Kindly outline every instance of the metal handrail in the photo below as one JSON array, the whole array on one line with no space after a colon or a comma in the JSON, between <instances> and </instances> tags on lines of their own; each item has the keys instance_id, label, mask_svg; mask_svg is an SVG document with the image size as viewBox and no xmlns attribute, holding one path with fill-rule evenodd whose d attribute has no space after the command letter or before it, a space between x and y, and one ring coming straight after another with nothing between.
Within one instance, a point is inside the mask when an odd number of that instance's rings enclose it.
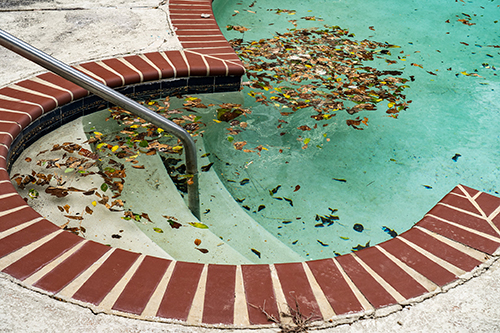
<instances>
[{"instance_id":1,"label":"metal handrail","mask_svg":"<svg viewBox=\"0 0 500 333\"><path fill-rule=\"evenodd\" d=\"M6 32L0 29L0 45L49 70L91 92L105 100L114 104L136 115L161 128L180 139L184 147L187 174L192 175L192 182L188 182L188 207L195 216L200 220L200 211L198 181L198 173L196 149L195 144L189 133L180 126L127 97L82 73Z\"/></svg>"}]
</instances>

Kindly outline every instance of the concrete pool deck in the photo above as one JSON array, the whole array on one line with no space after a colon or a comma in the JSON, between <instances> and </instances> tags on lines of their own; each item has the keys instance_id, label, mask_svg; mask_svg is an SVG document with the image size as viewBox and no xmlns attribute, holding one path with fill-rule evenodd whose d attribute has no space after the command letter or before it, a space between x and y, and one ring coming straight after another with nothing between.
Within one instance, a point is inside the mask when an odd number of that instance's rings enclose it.
<instances>
[{"instance_id":1,"label":"concrete pool deck","mask_svg":"<svg viewBox=\"0 0 500 333\"><path fill-rule=\"evenodd\" d=\"M453 286L464 281L454 276L464 276L465 281L480 262L491 263L496 256L486 259L485 254L493 255L499 245L498 224L495 220L499 204L498 199L464 187L458 187L430 212L439 218L428 216L415 228L395 240L359 253L324 262L331 272L334 264L351 278L343 280L356 284L357 288L351 285L345 290L361 290L364 296L357 294L355 299L362 300L366 316L374 316L373 308L381 308L375 314L381 316L398 309L409 299L422 294L428 295L441 288L450 290L383 318L363 320L327 330L333 332L357 328L361 331L403 330L408 331L461 331L491 331L500 329L500 309L495 306L500 298L499 265L495 264L485 273L459 286ZM153 58L157 51L187 49L190 42L200 47L198 37L188 36L176 40L165 28L169 23L165 15L166 6L150 1L134 2L134 7L127 7L127 1L117 2L79 3L77 9L71 2L53 1L24 1L28 6L0 7L0 28L9 32L69 63L77 63L142 53L150 54L149 60L159 66L158 60L175 62L174 57ZM37 271L38 280L31 277L21 259L27 257L25 263L33 264L27 254L36 249L36 245L24 253L6 252L12 261L2 261L2 270L19 278L19 281L2 272L0 283L0 328L9 331L63 330L142 331L214 331L207 329L141 321L102 314L94 315L89 309L62 302L17 285L27 278L34 284L56 268L42 265L46 271ZM198 272L194 286L203 281L203 294L194 295L202 313L194 311L193 315L196 320L188 323L233 323L256 320L257 313L248 313L240 317L217 308L232 297L236 284L238 302L229 301L230 313L236 308L246 309L241 297L267 298L257 292L258 285L245 284L245 290L241 290L242 281L228 281L233 287L223 290L228 299L218 299L218 283L213 277L233 275L238 280L247 274L252 281L252 268L234 268L238 272L225 272L226 268L211 265ZM301 297L326 319L333 313L344 313L336 309L334 293L324 279L332 276L321 274L326 266L313 263L302 265L276 265L272 267L255 266L272 273L272 283L281 282L282 303L294 288L294 284L303 285L304 281L309 281L305 293ZM228 61L222 64L212 57L195 57L199 49L181 54L187 67L186 76L210 74L207 70L213 62L219 76L238 69L233 56L227 52ZM0 57L8 59L0 80L0 88L31 76L37 71L35 67L6 50L0 49ZM133 57L129 59L135 70L125 67L123 73L116 65L116 61L102 61L115 70L108 73L109 83L118 79L134 82L133 76L145 76L153 71L138 69L142 62ZM64 249L51 249L68 257L77 242L70 237L60 236L68 243ZM369 261L367 266L364 259L370 257L381 258L392 265L389 272ZM225 41L204 32L196 32L195 36L201 35L224 48ZM65 38L53 40L50 32L56 25L61 36L80 35L73 40ZM170 17L191 22L200 15L181 13ZM17 231L2 227L2 246ZM445 221L451 215L442 212L447 209L470 218ZM127 272L129 277L117 276L116 281L120 280L120 292L124 291L127 280L135 271ZM109 308L115 305L120 295L104 296ZM12 128L29 126L24 121L1 131L16 136ZM148 260L135 258L124 258L137 268ZM391 275L397 278L411 274L411 284L391 280ZM48 44L41 43L33 32L49 30L42 34ZM179 24L178 36L184 32L193 36L192 30ZM9 190L1 193L4 205L11 196ZM403 251L419 256L419 260L408 260ZM186 70L186 66L164 66L159 70L176 68ZM97 61L82 67L91 71ZM137 22L131 27L123 28L124 22ZM33 224L42 222L34 218L26 222ZM100 16L96 25L95 16L104 12L109 14ZM73 294L85 295L83 291L74 289ZM134 35L138 42L125 42ZM112 29L120 21L122 30ZM54 237L59 237L60 232L50 230ZM108 19L109 29L102 29ZM204 6L209 10L206 3L192 2ZM149 259L148 265L154 266L154 260ZM165 268L157 277L165 276ZM98 296L93 303L102 303ZM7 210L0 206L4 217ZM10 146L10 142L5 141L4 148ZM296 276L295 282L286 278ZM203 305L211 311L203 312ZM479 229L470 229L478 224ZM14 267L17 260L22 263ZM73 42L76 48L69 47ZM427 266L421 263L427 260Z\"/></svg>"}]
</instances>

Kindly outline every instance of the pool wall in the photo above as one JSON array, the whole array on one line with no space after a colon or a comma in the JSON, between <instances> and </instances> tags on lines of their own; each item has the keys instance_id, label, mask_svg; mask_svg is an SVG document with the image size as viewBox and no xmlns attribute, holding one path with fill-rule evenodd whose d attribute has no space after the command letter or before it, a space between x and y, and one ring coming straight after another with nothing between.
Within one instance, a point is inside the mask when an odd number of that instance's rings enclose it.
<instances>
[{"instance_id":1,"label":"pool wall","mask_svg":"<svg viewBox=\"0 0 500 333\"><path fill-rule=\"evenodd\" d=\"M60 228L38 214L20 197L10 180L9 167L22 151L37 139L63 124L86 114L108 107L108 103L50 72L0 89L0 271L18 283L56 298L85 306L96 312L110 313L141 319L209 326L258 327L271 324L263 311L284 322L290 319L281 314L299 306L302 314L315 320L318 325L332 325L362 317L383 315L452 287L479 273L495 259L500 245L500 198L460 185L454 188L410 230L386 242L349 254L333 258L297 263L279 263L268 265L228 265L202 264L168 260L114 248L84 239ZM80 64L75 68L131 97L143 99L180 94L239 90L244 67L221 33L213 17L210 0L170 0L170 18L184 50L149 53ZM210 14L210 18L201 18L202 14Z\"/></svg>"}]
</instances>

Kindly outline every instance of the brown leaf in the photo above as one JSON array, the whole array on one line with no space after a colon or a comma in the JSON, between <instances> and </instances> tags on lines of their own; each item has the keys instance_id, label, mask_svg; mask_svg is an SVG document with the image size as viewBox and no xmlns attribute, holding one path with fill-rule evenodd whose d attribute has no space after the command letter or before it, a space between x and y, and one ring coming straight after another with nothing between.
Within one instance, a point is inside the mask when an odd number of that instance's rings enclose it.
<instances>
[{"instance_id":1,"label":"brown leaf","mask_svg":"<svg viewBox=\"0 0 500 333\"><path fill-rule=\"evenodd\" d=\"M296 185L294 191L295 192L299 190L300 189L300 185Z\"/></svg>"},{"instance_id":2,"label":"brown leaf","mask_svg":"<svg viewBox=\"0 0 500 333\"><path fill-rule=\"evenodd\" d=\"M304 131L310 131L311 129L310 127L306 125L301 125L303 126L299 126L297 129Z\"/></svg>"},{"instance_id":3,"label":"brown leaf","mask_svg":"<svg viewBox=\"0 0 500 333\"><path fill-rule=\"evenodd\" d=\"M93 213L93 210L87 206L85 208L85 212L90 215L94 214Z\"/></svg>"},{"instance_id":4,"label":"brown leaf","mask_svg":"<svg viewBox=\"0 0 500 333\"><path fill-rule=\"evenodd\" d=\"M199 239L195 239L194 243L195 243L196 246L199 246L201 244L201 240Z\"/></svg>"},{"instance_id":5,"label":"brown leaf","mask_svg":"<svg viewBox=\"0 0 500 333\"><path fill-rule=\"evenodd\" d=\"M83 217L79 216L63 215L66 217L70 219L79 220L83 220Z\"/></svg>"},{"instance_id":6,"label":"brown leaf","mask_svg":"<svg viewBox=\"0 0 500 333\"><path fill-rule=\"evenodd\" d=\"M245 141L240 141L238 142L234 142L234 144L233 144L235 148L235 149L239 150L243 150L241 149L248 143Z\"/></svg>"},{"instance_id":7,"label":"brown leaf","mask_svg":"<svg viewBox=\"0 0 500 333\"><path fill-rule=\"evenodd\" d=\"M208 253L209 251L207 249L201 248L194 248L196 249L204 254Z\"/></svg>"}]
</instances>

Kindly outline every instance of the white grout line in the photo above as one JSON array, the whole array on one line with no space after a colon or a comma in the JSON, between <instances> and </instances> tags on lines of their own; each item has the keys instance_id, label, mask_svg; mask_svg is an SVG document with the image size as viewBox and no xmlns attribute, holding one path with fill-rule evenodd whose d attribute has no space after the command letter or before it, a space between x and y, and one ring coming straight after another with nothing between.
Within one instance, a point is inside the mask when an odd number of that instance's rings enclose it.
<instances>
[{"instance_id":1,"label":"white grout line","mask_svg":"<svg viewBox=\"0 0 500 333\"><path fill-rule=\"evenodd\" d=\"M43 115L45 112L45 110L42 105L28 101L22 100L15 98L14 98L0 94L0 99L4 99L4 100L16 102L26 104L33 105L41 108Z\"/></svg>"},{"instance_id":2,"label":"white grout line","mask_svg":"<svg viewBox=\"0 0 500 333\"><path fill-rule=\"evenodd\" d=\"M500 238L491 235L471 228L462 225L451 221L446 220L443 218L431 214L427 214L424 216L429 216L441 221L452 225L469 232L480 236L489 239L498 243L500 243Z\"/></svg>"},{"instance_id":3,"label":"white grout line","mask_svg":"<svg viewBox=\"0 0 500 333\"><path fill-rule=\"evenodd\" d=\"M472 257L481 262L485 262L490 258L489 255L465 245L453 240L447 238L439 234L419 226L414 226L414 228L418 229L446 244L466 254L471 257Z\"/></svg>"},{"instance_id":4,"label":"white grout line","mask_svg":"<svg viewBox=\"0 0 500 333\"><path fill-rule=\"evenodd\" d=\"M75 100L74 99L74 96L71 90L64 88L48 81L42 79L38 77L34 77L30 79L32 81L55 89L69 93L71 97L71 101Z\"/></svg>"},{"instance_id":5,"label":"white grout line","mask_svg":"<svg viewBox=\"0 0 500 333\"><path fill-rule=\"evenodd\" d=\"M354 294L365 311L373 311L375 307L373 307L354 283L349 277L342 267L335 258L331 258L340 272L342 276L350 288L353 293Z\"/></svg>"},{"instance_id":6,"label":"white grout line","mask_svg":"<svg viewBox=\"0 0 500 333\"><path fill-rule=\"evenodd\" d=\"M313 274L308 265L304 262L301 262L305 273L314 295L317 303L321 312L322 317L324 320L328 320L332 318L336 315L331 305L320 286L316 280Z\"/></svg>"},{"instance_id":7,"label":"white grout line","mask_svg":"<svg viewBox=\"0 0 500 333\"><path fill-rule=\"evenodd\" d=\"M209 74L209 66L205 58L206 57L221 61L224 64L226 72L226 76L228 75L229 69L227 65L226 60L210 55L206 55L201 53L189 50L185 50L193 54L200 55L205 63L205 64L207 67L207 77Z\"/></svg>"},{"instance_id":8,"label":"white grout line","mask_svg":"<svg viewBox=\"0 0 500 333\"><path fill-rule=\"evenodd\" d=\"M162 301L164 296L169 282L176 264L176 261L171 261L167 269L150 298L140 317L151 318L155 317L157 313Z\"/></svg>"},{"instance_id":9,"label":"white grout line","mask_svg":"<svg viewBox=\"0 0 500 333\"><path fill-rule=\"evenodd\" d=\"M95 79L95 80L99 81L103 84L107 86L107 84L105 80L99 76L88 70L80 65L75 65L74 68Z\"/></svg>"},{"instance_id":10,"label":"white grout line","mask_svg":"<svg viewBox=\"0 0 500 333\"><path fill-rule=\"evenodd\" d=\"M24 284L28 285L32 285L39 281L43 277L51 271L69 257L81 248L84 244L88 242L87 240L83 240L78 243L72 248L68 250L64 253L51 262L46 265L39 270L23 281Z\"/></svg>"},{"instance_id":11,"label":"white grout line","mask_svg":"<svg viewBox=\"0 0 500 333\"><path fill-rule=\"evenodd\" d=\"M3 211L0 211L0 217L2 217L9 214L20 210L26 208L30 206L26 205L28 204L20 206L7 210ZM1 232L0 234L1 236Z\"/></svg>"},{"instance_id":12,"label":"white grout line","mask_svg":"<svg viewBox=\"0 0 500 333\"><path fill-rule=\"evenodd\" d=\"M0 270L4 270L7 267L16 262L25 256L51 240L62 232L64 232L61 228L45 236L40 239L25 246L1 258L0 259Z\"/></svg>"},{"instance_id":13,"label":"white grout line","mask_svg":"<svg viewBox=\"0 0 500 333\"><path fill-rule=\"evenodd\" d=\"M358 263L377 281L395 300L399 303L406 301L406 298L404 297L393 287L379 275L370 267L364 262L356 255L356 254L352 253L351 254Z\"/></svg>"},{"instance_id":14,"label":"white grout line","mask_svg":"<svg viewBox=\"0 0 500 333\"><path fill-rule=\"evenodd\" d=\"M132 70L138 74L140 78L140 81L141 83L144 82L144 77L142 72L129 62L125 59L121 57L122 58L115 58L118 60L128 67L128 68Z\"/></svg>"},{"instance_id":15,"label":"white grout line","mask_svg":"<svg viewBox=\"0 0 500 333\"><path fill-rule=\"evenodd\" d=\"M160 79L162 79L162 72L159 67L144 54L140 54L139 57L146 62L151 66L158 72L159 78Z\"/></svg>"},{"instance_id":16,"label":"white grout line","mask_svg":"<svg viewBox=\"0 0 500 333\"><path fill-rule=\"evenodd\" d=\"M40 221L44 219L41 217L39 217L21 224L13 227L2 232L0 232L0 239L2 239L23 229L30 226L31 225ZM22 206L22 208L25 208L30 206Z\"/></svg>"},{"instance_id":17,"label":"white grout line","mask_svg":"<svg viewBox=\"0 0 500 333\"><path fill-rule=\"evenodd\" d=\"M111 248L97 260L89 267L61 290L55 296L65 299L70 299L83 285L100 266L108 259L115 250L115 248Z\"/></svg>"},{"instance_id":18,"label":"white grout line","mask_svg":"<svg viewBox=\"0 0 500 333\"><path fill-rule=\"evenodd\" d=\"M53 96L49 95L30 89L20 86L17 85L17 84L13 84L9 86L8 87L19 91L28 93L34 95L51 99L56 103L56 107L60 106L59 105L59 103L57 99Z\"/></svg>"},{"instance_id":19,"label":"white grout line","mask_svg":"<svg viewBox=\"0 0 500 333\"><path fill-rule=\"evenodd\" d=\"M122 86L125 85L125 79L122 74L117 71L102 61L96 61L95 63L99 65L105 69L111 72L120 77L120 78L122 82Z\"/></svg>"},{"instance_id":20,"label":"white grout line","mask_svg":"<svg viewBox=\"0 0 500 333\"><path fill-rule=\"evenodd\" d=\"M0 200L3 199L13 196L18 195L18 193L10 193L6 194L0 195ZM5 159L5 157L1 156L0 157L1 158Z\"/></svg>"},{"instance_id":21,"label":"white grout line","mask_svg":"<svg viewBox=\"0 0 500 333\"><path fill-rule=\"evenodd\" d=\"M131 279L146 256L147 255L141 254L123 276L116 284L108 294L103 299L98 306L98 308L106 311L110 311L114 304L121 294L130 280Z\"/></svg>"},{"instance_id":22,"label":"white grout line","mask_svg":"<svg viewBox=\"0 0 500 333\"><path fill-rule=\"evenodd\" d=\"M184 50L179 50L180 53L187 67L188 71L187 76L190 77L191 75L191 67L189 63L185 54Z\"/></svg>"},{"instance_id":23,"label":"white grout line","mask_svg":"<svg viewBox=\"0 0 500 333\"><path fill-rule=\"evenodd\" d=\"M292 323L292 321L286 299L284 292L282 288L276 268L274 264L269 265L270 270L273 288L279 315L279 319L282 324L288 324Z\"/></svg>"},{"instance_id":24,"label":"white grout line","mask_svg":"<svg viewBox=\"0 0 500 333\"><path fill-rule=\"evenodd\" d=\"M448 194L449 194L463 198L467 198L465 195L453 192L449 192Z\"/></svg>"},{"instance_id":25,"label":"white grout line","mask_svg":"<svg viewBox=\"0 0 500 333\"><path fill-rule=\"evenodd\" d=\"M233 324L237 326L245 326L245 327L250 325L246 296L244 288L243 278L241 265L236 265L235 286L235 298L234 305Z\"/></svg>"},{"instance_id":26,"label":"white grout line","mask_svg":"<svg viewBox=\"0 0 500 333\"><path fill-rule=\"evenodd\" d=\"M19 128L21 131L22 129L21 125L17 122L14 121L0 120L1 123L5 123L16 124Z\"/></svg>"},{"instance_id":27,"label":"white grout line","mask_svg":"<svg viewBox=\"0 0 500 333\"><path fill-rule=\"evenodd\" d=\"M186 322L188 324L200 324L202 323L204 304L206 288L207 277L208 273L208 264L205 264L203 268L193 300L190 309Z\"/></svg>"},{"instance_id":28,"label":"white grout line","mask_svg":"<svg viewBox=\"0 0 500 333\"><path fill-rule=\"evenodd\" d=\"M171 67L172 67L174 75L173 76L175 79L177 76L177 70L176 68L168 57L164 51L161 51L160 53L164 59L168 62Z\"/></svg>"},{"instance_id":29,"label":"white grout line","mask_svg":"<svg viewBox=\"0 0 500 333\"><path fill-rule=\"evenodd\" d=\"M32 116L27 112L23 111L9 110L11 109L0 108L0 112L6 112L22 114L26 115L30 118L30 122L32 122L33 121Z\"/></svg>"},{"instance_id":30,"label":"white grout line","mask_svg":"<svg viewBox=\"0 0 500 333\"><path fill-rule=\"evenodd\" d=\"M426 277L407 265L399 259L378 245L374 246L386 256L403 270L428 291L433 292L440 287L434 283L427 278Z\"/></svg>"},{"instance_id":31,"label":"white grout line","mask_svg":"<svg viewBox=\"0 0 500 333\"><path fill-rule=\"evenodd\" d=\"M474 197L471 197L469 193L466 192L462 185L458 185L458 186L465 194L469 200L476 208L481 213L483 217L496 232L499 236L500 235L500 231L498 227L492 222L492 219L487 217L487 215L482 209L476 201L476 199L480 196L482 192L479 191Z\"/></svg>"},{"instance_id":32,"label":"white grout line","mask_svg":"<svg viewBox=\"0 0 500 333\"><path fill-rule=\"evenodd\" d=\"M8 132L4 132L0 131L0 134L5 134L11 137L12 141L14 138L12 134Z\"/></svg>"},{"instance_id":33,"label":"white grout line","mask_svg":"<svg viewBox=\"0 0 500 333\"><path fill-rule=\"evenodd\" d=\"M488 218L491 220L493 220L500 212L500 206L498 206L489 216Z\"/></svg>"},{"instance_id":34,"label":"white grout line","mask_svg":"<svg viewBox=\"0 0 500 333\"><path fill-rule=\"evenodd\" d=\"M449 208L466 214L471 216L476 217L480 219L485 219L485 215L480 215L475 213L446 203L440 202L438 202L437 205L439 205L444 206ZM478 208L480 207L476 207L481 213L482 211ZM474 206L476 206L475 204Z\"/></svg>"},{"instance_id":35,"label":"white grout line","mask_svg":"<svg viewBox=\"0 0 500 333\"><path fill-rule=\"evenodd\" d=\"M406 239L402 237L398 238L414 249L422 254L426 257L439 265L445 269L459 277L465 273L465 271L442 259L438 257L426 250Z\"/></svg>"}]
</instances>

